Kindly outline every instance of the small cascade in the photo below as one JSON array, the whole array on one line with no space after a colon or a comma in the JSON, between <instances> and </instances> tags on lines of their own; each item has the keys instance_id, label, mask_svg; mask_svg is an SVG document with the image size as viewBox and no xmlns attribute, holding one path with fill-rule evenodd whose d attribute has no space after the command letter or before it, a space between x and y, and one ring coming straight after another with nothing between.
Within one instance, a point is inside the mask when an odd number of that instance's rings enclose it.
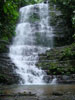
<instances>
[{"instance_id":1,"label":"small cascade","mask_svg":"<svg viewBox=\"0 0 75 100\"><path fill-rule=\"evenodd\" d=\"M50 84L53 85L55 85L57 82L57 78L54 78Z\"/></svg>"},{"instance_id":2,"label":"small cascade","mask_svg":"<svg viewBox=\"0 0 75 100\"><path fill-rule=\"evenodd\" d=\"M39 4L29 5L21 8L20 11L20 20L16 27L16 36L14 37L12 45L10 46L10 50L9 55L12 61L16 66L17 67L16 71L17 75L18 73L22 79L21 84L29 85L38 84L45 84L44 80L43 79L43 78L45 74L45 72L40 69L36 67L36 63L38 60L38 54L41 53L45 52L45 51L53 46L53 35L52 30L53 30L51 26L50 26L48 22L49 22L48 8L48 4L46 3L41 3Z\"/></svg>"}]
</instances>

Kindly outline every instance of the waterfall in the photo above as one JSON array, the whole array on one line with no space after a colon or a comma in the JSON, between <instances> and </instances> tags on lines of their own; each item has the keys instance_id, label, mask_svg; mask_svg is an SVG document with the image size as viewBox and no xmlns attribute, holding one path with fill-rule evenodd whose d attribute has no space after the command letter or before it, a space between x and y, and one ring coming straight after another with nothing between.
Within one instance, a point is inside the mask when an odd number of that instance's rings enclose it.
<instances>
[{"instance_id":1,"label":"waterfall","mask_svg":"<svg viewBox=\"0 0 75 100\"><path fill-rule=\"evenodd\" d=\"M45 51L53 46L53 37L52 30L53 30L51 26L49 24L49 17L48 12L49 14L48 8L48 4L44 3L42 3L38 4L30 5L20 8L20 18L19 22L16 27L16 36L14 37L12 45L10 46L10 50L9 55L12 61L16 66L17 67L16 71L17 75L18 73L22 79L21 84L27 84L25 85L31 84L29 85L34 84L43 84L45 83L43 79L43 78L45 74L45 72L40 69L36 67L36 63L38 60L38 54L41 53L45 52Z\"/></svg>"}]
</instances>

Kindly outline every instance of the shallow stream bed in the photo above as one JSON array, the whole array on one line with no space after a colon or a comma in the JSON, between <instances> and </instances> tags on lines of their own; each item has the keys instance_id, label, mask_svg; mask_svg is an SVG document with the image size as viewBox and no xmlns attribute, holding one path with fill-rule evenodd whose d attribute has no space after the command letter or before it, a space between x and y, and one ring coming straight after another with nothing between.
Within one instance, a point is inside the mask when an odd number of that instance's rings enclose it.
<instances>
[{"instance_id":1,"label":"shallow stream bed","mask_svg":"<svg viewBox=\"0 0 75 100\"><path fill-rule=\"evenodd\" d=\"M69 85L18 85L4 86L0 86L0 93L4 92L3 93L6 95L4 96L0 96L0 100L75 100L75 85L73 84ZM21 93L25 93L23 92L29 93L30 92L32 94L36 94L31 96L29 95L26 96L22 95L23 96L19 95L11 96L7 94L11 94L16 93L16 94Z\"/></svg>"}]
</instances>

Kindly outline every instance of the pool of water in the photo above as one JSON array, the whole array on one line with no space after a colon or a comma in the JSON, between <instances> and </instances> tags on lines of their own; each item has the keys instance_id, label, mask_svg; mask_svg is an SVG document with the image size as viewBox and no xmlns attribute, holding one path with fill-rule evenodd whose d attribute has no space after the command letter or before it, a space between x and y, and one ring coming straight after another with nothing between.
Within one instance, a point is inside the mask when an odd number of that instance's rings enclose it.
<instances>
[{"instance_id":1,"label":"pool of water","mask_svg":"<svg viewBox=\"0 0 75 100\"><path fill-rule=\"evenodd\" d=\"M64 92L73 92L74 94L75 90L75 84L71 84L73 85L18 85L4 86L0 86L0 91L2 91L6 93L12 93L25 92L23 91L28 92L34 93L38 96L46 96L50 95L54 92L56 91L57 92L59 91Z\"/></svg>"}]
</instances>

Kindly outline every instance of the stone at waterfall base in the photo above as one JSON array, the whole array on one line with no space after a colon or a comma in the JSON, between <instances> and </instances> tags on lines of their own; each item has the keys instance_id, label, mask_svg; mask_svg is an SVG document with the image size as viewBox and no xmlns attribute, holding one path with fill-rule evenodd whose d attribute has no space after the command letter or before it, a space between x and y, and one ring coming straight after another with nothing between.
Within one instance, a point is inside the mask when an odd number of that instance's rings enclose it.
<instances>
[{"instance_id":1,"label":"stone at waterfall base","mask_svg":"<svg viewBox=\"0 0 75 100\"><path fill-rule=\"evenodd\" d=\"M66 92L54 91L55 92L51 92L53 93L47 96L35 96L37 95L30 93L32 94L31 96L29 92L27 95L24 91L24 93L10 94L11 95L7 94L6 93L3 97L3 95L0 95L0 100L63 100L64 97L64 100L75 100L75 93L73 92L68 92L70 91Z\"/></svg>"}]
</instances>

